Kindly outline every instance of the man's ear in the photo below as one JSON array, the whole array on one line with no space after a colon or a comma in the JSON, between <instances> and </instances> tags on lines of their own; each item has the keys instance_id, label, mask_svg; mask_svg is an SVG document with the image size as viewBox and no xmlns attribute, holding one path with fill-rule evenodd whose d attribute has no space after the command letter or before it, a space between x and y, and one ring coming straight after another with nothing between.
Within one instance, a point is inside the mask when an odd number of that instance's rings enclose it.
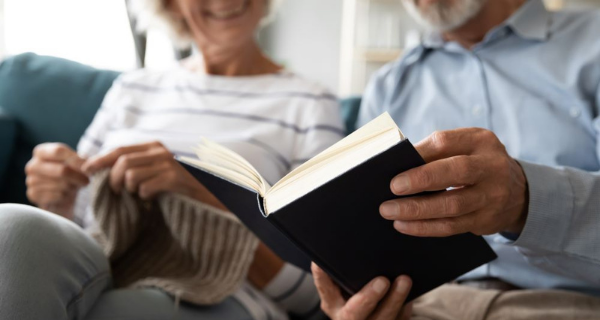
<instances>
[{"instance_id":1,"label":"man's ear","mask_svg":"<svg viewBox=\"0 0 600 320\"><path fill-rule=\"evenodd\" d=\"M163 4L166 10L174 17L183 19L184 17L180 5L179 0L163 0Z\"/></svg>"}]
</instances>

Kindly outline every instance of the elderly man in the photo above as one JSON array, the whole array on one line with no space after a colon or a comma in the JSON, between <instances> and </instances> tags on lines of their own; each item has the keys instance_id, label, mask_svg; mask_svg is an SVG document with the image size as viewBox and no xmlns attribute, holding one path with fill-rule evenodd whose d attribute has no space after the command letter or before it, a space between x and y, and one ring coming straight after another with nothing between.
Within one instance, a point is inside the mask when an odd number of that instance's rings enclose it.
<instances>
[{"instance_id":1,"label":"elderly man","mask_svg":"<svg viewBox=\"0 0 600 320\"><path fill-rule=\"evenodd\" d=\"M468 232L484 235L499 257L496 261L470 272L457 281L469 286L445 286L415 301L413 317L424 319L600 319L600 220L600 165L598 141L600 128L600 12L548 12L540 0L402 0L416 19L434 31L420 46L378 72L368 86L359 121L363 123L388 110L411 141L422 141L415 146L429 164L398 175L391 182L391 190L399 196L454 187L452 191L391 201L381 204L380 211L383 218L395 221L394 226L399 232L419 236L445 236ZM400 279L391 287L386 280L376 279L346 303L339 295L339 291L319 269L314 267L325 311L334 319L394 319L403 313L407 319L411 310L402 311L400 306L410 285L408 280Z\"/></svg>"}]
</instances>

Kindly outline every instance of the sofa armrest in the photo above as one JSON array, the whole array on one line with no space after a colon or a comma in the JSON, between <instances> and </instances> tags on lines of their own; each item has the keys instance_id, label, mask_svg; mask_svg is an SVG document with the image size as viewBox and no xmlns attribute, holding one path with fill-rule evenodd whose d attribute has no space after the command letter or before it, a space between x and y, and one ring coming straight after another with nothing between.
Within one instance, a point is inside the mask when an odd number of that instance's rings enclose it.
<instances>
[{"instance_id":1,"label":"sofa armrest","mask_svg":"<svg viewBox=\"0 0 600 320\"><path fill-rule=\"evenodd\" d=\"M4 184L6 173L13 151L15 141L16 137L16 133L17 127L15 119L9 115L0 108L0 187Z\"/></svg>"}]
</instances>

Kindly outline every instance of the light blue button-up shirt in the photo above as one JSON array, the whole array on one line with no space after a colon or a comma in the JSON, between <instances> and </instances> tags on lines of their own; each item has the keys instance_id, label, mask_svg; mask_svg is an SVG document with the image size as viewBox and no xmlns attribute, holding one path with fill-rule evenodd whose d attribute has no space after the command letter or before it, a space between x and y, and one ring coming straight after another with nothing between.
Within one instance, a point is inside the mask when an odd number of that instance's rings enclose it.
<instances>
[{"instance_id":1,"label":"light blue button-up shirt","mask_svg":"<svg viewBox=\"0 0 600 320\"><path fill-rule=\"evenodd\" d=\"M364 96L360 119L361 125L385 111L389 112L407 137L415 143L437 130L445 130L463 127L479 127L492 130L505 145L510 155L519 160L528 179L530 199L528 218L524 230L514 242L499 235L485 237L500 258L464 276L465 278L496 277L525 288L563 288L600 296L600 158L600 12L548 12L540 0L530 0L505 22L489 32L483 41L470 51L453 42L444 42L440 36L433 36L399 60L386 66L374 76Z\"/></svg>"}]
</instances>

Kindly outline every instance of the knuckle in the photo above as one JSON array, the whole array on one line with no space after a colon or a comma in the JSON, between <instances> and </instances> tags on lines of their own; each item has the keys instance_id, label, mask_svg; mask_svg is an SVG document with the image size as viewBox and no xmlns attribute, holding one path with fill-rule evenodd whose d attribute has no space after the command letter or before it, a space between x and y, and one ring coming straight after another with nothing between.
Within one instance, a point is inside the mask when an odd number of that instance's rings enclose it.
<instances>
[{"instance_id":1,"label":"knuckle","mask_svg":"<svg viewBox=\"0 0 600 320\"><path fill-rule=\"evenodd\" d=\"M62 177L67 176L69 173L69 169L68 167L64 165L60 165L57 170L57 174Z\"/></svg>"},{"instance_id":2,"label":"knuckle","mask_svg":"<svg viewBox=\"0 0 600 320\"><path fill-rule=\"evenodd\" d=\"M440 236L448 236L456 233L456 227L452 220L450 219L445 219L439 222L439 228L438 232Z\"/></svg>"},{"instance_id":3,"label":"knuckle","mask_svg":"<svg viewBox=\"0 0 600 320\"><path fill-rule=\"evenodd\" d=\"M136 172L132 170L127 170L125 173L125 183L128 185L134 185L137 181L138 176L137 172Z\"/></svg>"},{"instance_id":4,"label":"knuckle","mask_svg":"<svg viewBox=\"0 0 600 320\"><path fill-rule=\"evenodd\" d=\"M431 172L431 171L425 169L425 167L421 167L416 170L412 180L411 183L412 185L423 186L427 186L431 185L434 181L434 176Z\"/></svg>"},{"instance_id":5,"label":"knuckle","mask_svg":"<svg viewBox=\"0 0 600 320\"><path fill-rule=\"evenodd\" d=\"M451 197L445 197L444 206L444 211L450 216L454 216L459 215L462 211L464 207L465 202L461 197L453 196Z\"/></svg>"},{"instance_id":6,"label":"knuckle","mask_svg":"<svg viewBox=\"0 0 600 320\"><path fill-rule=\"evenodd\" d=\"M434 145L438 150L442 151L446 149L449 143L450 134L446 131L439 131L439 130L432 133L432 138Z\"/></svg>"},{"instance_id":7,"label":"knuckle","mask_svg":"<svg viewBox=\"0 0 600 320\"><path fill-rule=\"evenodd\" d=\"M423 218L423 213L422 206L415 201L409 200L407 200L402 204L403 208L402 207L401 211L405 210L406 212L410 214L411 217L418 220L422 218Z\"/></svg>"},{"instance_id":8,"label":"knuckle","mask_svg":"<svg viewBox=\"0 0 600 320\"><path fill-rule=\"evenodd\" d=\"M32 174L37 163L37 161L35 158L31 158L33 159L29 160L25 166L24 170L27 175Z\"/></svg>"},{"instance_id":9,"label":"knuckle","mask_svg":"<svg viewBox=\"0 0 600 320\"><path fill-rule=\"evenodd\" d=\"M32 189L27 189L26 194L27 198L31 201L34 202L36 202L37 198L37 193Z\"/></svg>"},{"instance_id":10,"label":"knuckle","mask_svg":"<svg viewBox=\"0 0 600 320\"><path fill-rule=\"evenodd\" d=\"M477 176L476 173L478 169L474 162L470 160L468 156L458 156L452 158L451 161L452 170L455 174L455 178L459 184L472 184L474 183L473 179Z\"/></svg>"},{"instance_id":11,"label":"knuckle","mask_svg":"<svg viewBox=\"0 0 600 320\"><path fill-rule=\"evenodd\" d=\"M341 310L340 311L335 319L336 320L356 320L356 317L354 313L350 310L346 308L345 308Z\"/></svg>"},{"instance_id":12,"label":"knuckle","mask_svg":"<svg viewBox=\"0 0 600 320\"><path fill-rule=\"evenodd\" d=\"M30 187L34 185L35 185L36 179L32 176L27 176L25 180L26 186Z\"/></svg>"},{"instance_id":13,"label":"knuckle","mask_svg":"<svg viewBox=\"0 0 600 320\"><path fill-rule=\"evenodd\" d=\"M323 311L328 315L331 316L332 310L331 311L331 306L327 301L323 300L322 300L320 306Z\"/></svg>"}]
</instances>

